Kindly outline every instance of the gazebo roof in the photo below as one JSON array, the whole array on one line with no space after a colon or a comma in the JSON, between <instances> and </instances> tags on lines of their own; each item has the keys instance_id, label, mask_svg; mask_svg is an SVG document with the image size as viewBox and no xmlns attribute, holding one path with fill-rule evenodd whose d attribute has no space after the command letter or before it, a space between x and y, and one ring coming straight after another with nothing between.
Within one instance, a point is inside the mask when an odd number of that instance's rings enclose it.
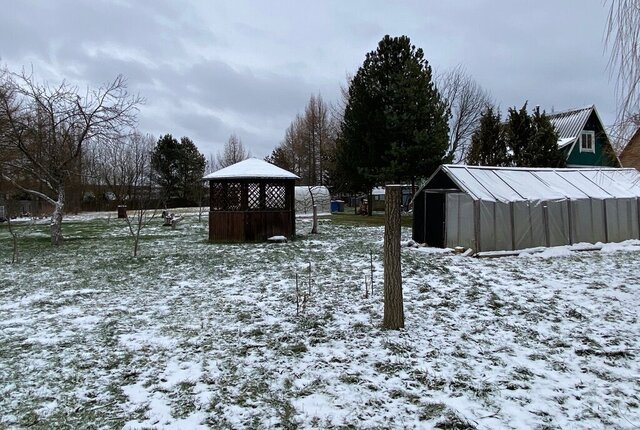
<instances>
[{"instance_id":1,"label":"gazebo roof","mask_svg":"<svg viewBox=\"0 0 640 430\"><path fill-rule=\"evenodd\" d=\"M230 179L251 178L276 179L300 179L297 175L267 162L256 158L249 158L204 176L202 180Z\"/></svg>"}]
</instances>

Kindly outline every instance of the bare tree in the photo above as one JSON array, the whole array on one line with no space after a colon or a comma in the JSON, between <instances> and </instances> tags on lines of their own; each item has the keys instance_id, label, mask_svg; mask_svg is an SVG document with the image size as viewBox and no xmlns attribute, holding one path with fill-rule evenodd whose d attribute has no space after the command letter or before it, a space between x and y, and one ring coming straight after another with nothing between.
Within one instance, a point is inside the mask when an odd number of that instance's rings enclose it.
<instances>
[{"instance_id":1,"label":"bare tree","mask_svg":"<svg viewBox=\"0 0 640 430\"><path fill-rule=\"evenodd\" d=\"M326 182L335 149L336 132L337 128L332 112L332 107L325 103L320 95L311 95L303 115L298 113L285 132L285 137L266 160L270 162L295 173L300 176L302 184L313 186L322 185Z\"/></svg>"},{"instance_id":2,"label":"bare tree","mask_svg":"<svg viewBox=\"0 0 640 430\"><path fill-rule=\"evenodd\" d=\"M204 208L205 203L209 203L209 181L202 181L198 189L198 203L199 207L198 212L198 222L202 222L202 215ZM217 162L211 153L205 163L205 175L211 173L216 170L214 166L218 163Z\"/></svg>"},{"instance_id":3,"label":"bare tree","mask_svg":"<svg viewBox=\"0 0 640 430\"><path fill-rule=\"evenodd\" d=\"M141 231L157 216L160 200L156 194L151 158L155 139L149 135L144 136L136 132L129 141L127 162L129 167L127 173L129 199L137 207L130 212L126 219L129 232L133 239L133 254L135 258L138 254Z\"/></svg>"},{"instance_id":4,"label":"bare tree","mask_svg":"<svg viewBox=\"0 0 640 430\"><path fill-rule=\"evenodd\" d=\"M616 92L618 100L617 117L613 132L615 140L619 143L625 144L640 126L640 0L610 0L609 12L607 21L605 42L611 49L609 67L612 74L616 79Z\"/></svg>"},{"instance_id":5,"label":"bare tree","mask_svg":"<svg viewBox=\"0 0 640 430\"><path fill-rule=\"evenodd\" d=\"M335 143L334 128L331 123L330 107L325 103L320 95L316 96L312 95L307 105L303 119L303 124L304 128L303 132L305 136L308 168L307 174L308 178L307 185L323 185L325 178L325 169L323 165L328 152Z\"/></svg>"},{"instance_id":6,"label":"bare tree","mask_svg":"<svg viewBox=\"0 0 640 430\"><path fill-rule=\"evenodd\" d=\"M21 238L29 234L29 233L35 225L35 219L32 218L30 221L14 224L13 219L16 215L10 211L6 211L4 215L6 219L8 232L10 237L12 254L11 260L11 264L15 264L19 262L20 256L19 243Z\"/></svg>"},{"instance_id":7,"label":"bare tree","mask_svg":"<svg viewBox=\"0 0 640 430\"><path fill-rule=\"evenodd\" d=\"M12 249L12 257L11 264L14 264L18 262L18 233L14 230L11 219L11 216L7 216L6 221L8 226L8 230L11 237Z\"/></svg>"},{"instance_id":8,"label":"bare tree","mask_svg":"<svg viewBox=\"0 0 640 430\"><path fill-rule=\"evenodd\" d=\"M23 72L19 74L6 72L1 83L4 91L0 92L0 116L6 124L1 130L0 139L3 150L15 151L19 156L3 163L1 172L4 178L20 189L48 202L53 208L51 219L51 243L58 246L63 242L62 223L67 195L67 186L75 175L81 174L79 164L87 143L93 140L107 141L118 137L123 130L134 125L138 106L142 103L142 98L128 94L125 79L121 76L97 90L88 89L81 95L77 88L65 82L56 86L37 82L33 75Z\"/></svg>"},{"instance_id":9,"label":"bare tree","mask_svg":"<svg viewBox=\"0 0 640 430\"><path fill-rule=\"evenodd\" d=\"M449 121L449 146L445 158L452 162L457 163L463 161L466 157L470 146L472 134L478 126L483 111L489 106L493 104L490 95L475 81L467 74L463 67L459 65L452 69L436 76L437 86L451 113Z\"/></svg>"},{"instance_id":10,"label":"bare tree","mask_svg":"<svg viewBox=\"0 0 640 430\"><path fill-rule=\"evenodd\" d=\"M234 133L229 138L223 149L222 153L218 152L216 159L216 170L227 167L251 157L251 153L247 150L246 150L239 137Z\"/></svg>"},{"instance_id":11,"label":"bare tree","mask_svg":"<svg viewBox=\"0 0 640 430\"><path fill-rule=\"evenodd\" d=\"M151 167L143 165L148 161L156 139L150 134L143 134L136 130L131 133L106 142L92 142L87 151L87 157L85 164L93 180L99 184L103 184L114 195L117 204L126 204L135 194L135 187L140 184L140 176L147 173Z\"/></svg>"}]
</instances>

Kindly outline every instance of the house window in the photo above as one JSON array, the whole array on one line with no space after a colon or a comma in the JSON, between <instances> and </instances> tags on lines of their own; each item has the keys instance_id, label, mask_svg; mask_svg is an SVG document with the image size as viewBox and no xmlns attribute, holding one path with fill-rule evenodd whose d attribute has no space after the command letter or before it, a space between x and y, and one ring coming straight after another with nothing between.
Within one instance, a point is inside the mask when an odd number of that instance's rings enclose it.
<instances>
[{"instance_id":1,"label":"house window","mask_svg":"<svg viewBox=\"0 0 640 430\"><path fill-rule=\"evenodd\" d=\"M591 152L595 153L595 133L592 131L583 131L581 135L580 144L580 152Z\"/></svg>"}]
</instances>

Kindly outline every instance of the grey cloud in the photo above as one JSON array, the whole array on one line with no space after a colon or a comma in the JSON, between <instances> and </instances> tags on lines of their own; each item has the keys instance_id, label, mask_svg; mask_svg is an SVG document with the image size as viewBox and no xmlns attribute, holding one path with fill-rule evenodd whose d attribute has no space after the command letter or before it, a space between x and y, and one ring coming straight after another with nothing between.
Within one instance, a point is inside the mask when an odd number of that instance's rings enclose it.
<instances>
[{"instance_id":1,"label":"grey cloud","mask_svg":"<svg viewBox=\"0 0 640 430\"><path fill-rule=\"evenodd\" d=\"M613 88L605 73L606 59L602 51L602 35L606 12L600 0L541 1L534 3L486 0L470 2L438 2L410 1L392 4L379 0L334 1L310 3L279 1L268 3L246 1L222 2L184 2L133 0L79 2L70 0L51 2L24 0L5 8L0 16L0 58L14 67L34 61L36 68L91 85L99 85L121 73L128 79L130 91L143 95L148 102L140 114L140 127L147 132L191 136L202 148L215 150L235 131L258 157L268 154L282 137L287 126L304 107L310 95L320 92L327 102L337 101L348 74L353 74L384 34L409 35L415 45L423 48L430 64L440 72L461 63L472 77L492 94L503 109L525 102L560 109L595 102L606 122L614 110ZM104 47L134 52L132 58L115 55Z\"/></svg>"},{"instance_id":2,"label":"grey cloud","mask_svg":"<svg viewBox=\"0 0 640 430\"><path fill-rule=\"evenodd\" d=\"M309 93L309 85L299 79L287 77L273 72L259 75L248 69L239 71L220 61L212 61L205 63L200 63L185 73L185 81L190 83L196 90L191 91L194 97L206 103L223 106L233 110L250 114L262 113L274 115L278 115L299 108L300 95Z\"/></svg>"}]
</instances>

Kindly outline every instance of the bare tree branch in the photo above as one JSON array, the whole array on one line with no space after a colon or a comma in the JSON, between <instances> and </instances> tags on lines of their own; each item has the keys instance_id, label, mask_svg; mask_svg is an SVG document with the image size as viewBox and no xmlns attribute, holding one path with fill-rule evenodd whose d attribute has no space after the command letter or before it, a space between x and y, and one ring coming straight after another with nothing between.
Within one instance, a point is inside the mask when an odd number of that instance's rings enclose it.
<instances>
[{"instance_id":1,"label":"bare tree branch","mask_svg":"<svg viewBox=\"0 0 640 430\"><path fill-rule=\"evenodd\" d=\"M216 158L216 170L227 167L251 157L251 153L246 149L238 136L234 133L229 138L223 149L222 153L218 152Z\"/></svg>"},{"instance_id":2,"label":"bare tree branch","mask_svg":"<svg viewBox=\"0 0 640 430\"><path fill-rule=\"evenodd\" d=\"M66 186L82 176L82 165L83 151L88 144L108 141L119 137L135 124L138 106L144 102L140 96L128 94L124 77L119 76L99 89L88 89L81 97L77 88L64 81L56 86L38 82L31 72L14 73L4 70L0 77L0 120L3 125L0 129L0 148L3 152L0 159L3 176L11 178L11 182L21 189L41 198L54 206L51 227L53 244L58 246L62 242L61 225L64 211ZM51 194L36 190L35 184L45 184Z\"/></svg>"},{"instance_id":3,"label":"bare tree branch","mask_svg":"<svg viewBox=\"0 0 640 430\"><path fill-rule=\"evenodd\" d=\"M437 75L435 79L438 89L451 113L449 124L449 146L446 157L452 162L458 163L465 160L469 149L473 132L478 127L481 116L486 107L493 104L490 94L468 75L462 66L458 65L453 69Z\"/></svg>"},{"instance_id":4,"label":"bare tree branch","mask_svg":"<svg viewBox=\"0 0 640 430\"><path fill-rule=\"evenodd\" d=\"M616 125L615 123L613 134L618 136L625 144L640 125L640 0L606 0L609 5L609 9L605 34L605 45L609 47L611 51L609 65L608 65L611 75L615 80L616 95L618 100Z\"/></svg>"}]
</instances>

